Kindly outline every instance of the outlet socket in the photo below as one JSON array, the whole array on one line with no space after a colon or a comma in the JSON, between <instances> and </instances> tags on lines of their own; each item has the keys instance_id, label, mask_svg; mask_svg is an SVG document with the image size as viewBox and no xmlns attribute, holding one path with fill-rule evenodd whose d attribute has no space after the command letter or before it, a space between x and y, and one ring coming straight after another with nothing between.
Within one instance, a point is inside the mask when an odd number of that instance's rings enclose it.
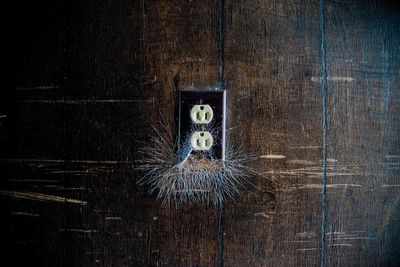
<instances>
[{"instance_id":1,"label":"outlet socket","mask_svg":"<svg viewBox=\"0 0 400 267\"><path fill-rule=\"evenodd\" d=\"M191 118L193 123L198 124L207 124L211 122L213 118L213 111L210 105L194 105L192 109L191 110Z\"/></svg>"},{"instance_id":2,"label":"outlet socket","mask_svg":"<svg viewBox=\"0 0 400 267\"><path fill-rule=\"evenodd\" d=\"M191 137L191 145L193 149L193 150L198 151L210 150L213 145L213 138L210 132L206 131L197 131L193 133Z\"/></svg>"},{"instance_id":3,"label":"outlet socket","mask_svg":"<svg viewBox=\"0 0 400 267\"><path fill-rule=\"evenodd\" d=\"M187 152L187 146L189 142L192 145L193 151L192 153L197 153L206 152L214 157L213 158L224 160L225 158L225 142L226 108L226 90L214 89L182 89L178 90L177 109L176 123L177 127L177 135L179 142L178 150L183 149ZM202 136L197 136L197 132L202 133L208 132L212 138L201 139L204 137L197 139L195 143L192 142L192 137L197 138ZM197 140L203 140L205 141L203 148L201 141L199 147L197 144ZM212 141L211 145L209 145L211 139ZM206 145L206 140L208 140Z\"/></svg>"}]
</instances>

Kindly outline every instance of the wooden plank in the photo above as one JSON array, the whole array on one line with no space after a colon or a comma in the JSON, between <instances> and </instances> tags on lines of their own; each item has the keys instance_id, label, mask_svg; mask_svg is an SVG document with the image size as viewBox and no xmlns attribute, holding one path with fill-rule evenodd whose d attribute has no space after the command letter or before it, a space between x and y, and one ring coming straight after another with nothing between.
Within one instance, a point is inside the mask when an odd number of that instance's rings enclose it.
<instances>
[{"instance_id":1,"label":"wooden plank","mask_svg":"<svg viewBox=\"0 0 400 267\"><path fill-rule=\"evenodd\" d=\"M25 46L30 48L15 60L14 76L8 81L1 107L2 123L0 143L7 149L1 150L0 170L7 176L1 183L1 230L10 246L7 255L18 264L35 263L46 266L70 265L85 266L99 265L114 266L214 266L216 258L216 212L214 207L193 205L163 206L136 183L142 174L131 168L140 157L136 150L148 140L152 125L158 126L160 112L173 115L173 91L176 85L183 87L203 87L217 84L218 78L218 7L216 2L140 1L70 3L61 1L32 7L36 15L22 16L16 29L21 35L15 42L35 39L37 42L20 44L10 51L18 52ZM30 6L14 10L26 15ZM53 24L52 32L47 33L44 24ZM84 205L75 204L81 200Z\"/></svg>"},{"instance_id":2,"label":"wooden plank","mask_svg":"<svg viewBox=\"0 0 400 267\"><path fill-rule=\"evenodd\" d=\"M227 266L319 266L321 236L322 118L322 101L320 84L313 82L320 74L319 21L319 3L314 1L305 3L289 1L226 1L226 16L225 79L229 97L229 125L231 138L244 145L247 150L260 156L251 166L261 174L250 178L250 182L254 184L241 193L239 199L227 203L225 213L225 262ZM272 180L279 185L273 196L268 180Z\"/></svg>"},{"instance_id":3,"label":"wooden plank","mask_svg":"<svg viewBox=\"0 0 400 267\"><path fill-rule=\"evenodd\" d=\"M400 238L400 229L398 223L400 217L399 192L400 188L399 167L399 144L400 121L398 115L400 111L399 77L400 65L400 39L398 10L395 5L384 2L364 1L351 1L327 2L325 7L326 17L325 21L326 25L327 103L328 119L327 136L327 181L326 262L326 266L396 266L400 261L400 252L398 242Z\"/></svg>"},{"instance_id":4,"label":"wooden plank","mask_svg":"<svg viewBox=\"0 0 400 267\"><path fill-rule=\"evenodd\" d=\"M5 87L0 93L2 97L12 94L12 91L19 92L35 92L38 94L51 94L55 86L64 80L64 62L65 52L63 48L65 29L68 8L63 1L43 1L40 5L32 3L25 3L22 7L20 3L10 3L7 8L7 13L2 17L3 29L8 41L4 42L5 50L4 59L8 66L1 84Z\"/></svg>"},{"instance_id":5,"label":"wooden plank","mask_svg":"<svg viewBox=\"0 0 400 267\"><path fill-rule=\"evenodd\" d=\"M146 48L147 76L157 81L153 86L153 90L161 95L164 99L156 109L156 115L163 114L174 114L174 96L172 92L176 86L183 87L203 87L216 84L218 76L218 36L217 32L218 6L215 1L192 1L188 2L176 1L145 1L145 7L146 11L145 20L146 33L143 37ZM154 266L214 266L216 259L216 212L213 206L182 205L159 208L159 202L155 202L156 208L147 210L148 215L152 218L158 218L153 224L148 226L147 234L149 242L148 264Z\"/></svg>"},{"instance_id":6,"label":"wooden plank","mask_svg":"<svg viewBox=\"0 0 400 267\"><path fill-rule=\"evenodd\" d=\"M250 165L260 174L250 178L251 184L236 199L227 201L223 216L224 232L217 233L217 220L215 207L204 205L163 206L136 183L141 176L133 167L141 156L136 152L142 144L148 142L152 124L158 124L160 114L172 114L175 86L190 88L217 85L219 77L218 1L125 1L78 2L51 1L13 6L8 12L15 26L7 28L9 65L0 95L0 171L0 233L7 246L3 254L16 265L137 266L213 266L223 263L228 266L318 266L337 266L395 266L399 260L399 141L398 137L400 104L399 81L399 23L396 4L372 1L322 1L325 17L319 11L320 0L303 3L292 1L225 1L225 80L229 101L229 138L260 157ZM327 63L327 88L321 82L321 62ZM326 57L321 52L321 41L326 44ZM325 26L325 39L320 39L321 26ZM328 124L325 129L322 124L325 115ZM271 179L278 187L271 189ZM324 150L328 157L322 162ZM225 257L216 261L219 253ZM324 133L328 144L323 143Z\"/></svg>"}]
</instances>

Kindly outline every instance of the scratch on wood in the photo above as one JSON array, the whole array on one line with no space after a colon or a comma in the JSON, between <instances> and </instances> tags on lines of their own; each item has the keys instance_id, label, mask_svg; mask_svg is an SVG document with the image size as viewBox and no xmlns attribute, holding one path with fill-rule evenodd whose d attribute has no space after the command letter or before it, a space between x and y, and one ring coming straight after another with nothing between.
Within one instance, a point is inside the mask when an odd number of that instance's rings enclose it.
<instances>
[{"instance_id":1,"label":"scratch on wood","mask_svg":"<svg viewBox=\"0 0 400 267\"><path fill-rule=\"evenodd\" d=\"M400 155L386 155L385 158L400 158Z\"/></svg>"},{"instance_id":2,"label":"scratch on wood","mask_svg":"<svg viewBox=\"0 0 400 267\"><path fill-rule=\"evenodd\" d=\"M344 243L334 244L333 245L333 241L348 240L375 240L376 238L365 236L359 236L360 233L367 233L364 231L353 231L350 233L348 233L340 231L341 232L331 232L326 234L328 237L329 235L329 240L331 240L331 245L329 246L337 245L337 246L341 245L346 246Z\"/></svg>"},{"instance_id":3,"label":"scratch on wood","mask_svg":"<svg viewBox=\"0 0 400 267\"><path fill-rule=\"evenodd\" d=\"M269 171L265 173L268 174L273 174L290 175L294 176L305 175L310 175L313 177L318 177L323 173L321 172L315 172L303 170L290 170L288 171ZM378 174L368 173L328 173L327 175L328 177L337 176L357 176L370 175L374 175L378 176Z\"/></svg>"},{"instance_id":4,"label":"scratch on wood","mask_svg":"<svg viewBox=\"0 0 400 267\"><path fill-rule=\"evenodd\" d=\"M399 165L400 163L400 162L393 162L389 163L379 163L382 165Z\"/></svg>"},{"instance_id":5,"label":"scratch on wood","mask_svg":"<svg viewBox=\"0 0 400 267\"><path fill-rule=\"evenodd\" d=\"M292 241L288 240L283 242L288 243L309 243L314 241L311 240L294 240Z\"/></svg>"},{"instance_id":6,"label":"scratch on wood","mask_svg":"<svg viewBox=\"0 0 400 267\"><path fill-rule=\"evenodd\" d=\"M335 240L374 240L377 238L365 237L339 237L335 238Z\"/></svg>"},{"instance_id":7,"label":"scratch on wood","mask_svg":"<svg viewBox=\"0 0 400 267\"><path fill-rule=\"evenodd\" d=\"M341 246L352 247L352 245L350 244L333 244L329 245L334 247L337 246Z\"/></svg>"},{"instance_id":8,"label":"scratch on wood","mask_svg":"<svg viewBox=\"0 0 400 267\"><path fill-rule=\"evenodd\" d=\"M263 155L259 156L259 158L272 159L284 159L287 157L283 155L267 154L269 155Z\"/></svg>"},{"instance_id":9,"label":"scratch on wood","mask_svg":"<svg viewBox=\"0 0 400 267\"><path fill-rule=\"evenodd\" d=\"M6 196L14 198L24 199L40 201L51 201L65 203L70 203L74 204L87 205L87 203L88 202L79 200L56 196L44 194L31 192L21 192L17 191L1 190L0 195Z\"/></svg>"},{"instance_id":10,"label":"scratch on wood","mask_svg":"<svg viewBox=\"0 0 400 267\"><path fill-rule=\"evenodd\" d=\"M140 85L144 85L156 83L157 81L157 76L154 76L151 80L145 81L141 83L140 84Z\"/></svg>"},{"instance_id":11,"label":"scratch on wood","mask_svg":"<svg viewBox=\"0 0 400 267\"><path fill-rule=\"evenodd\" d=\"M339 161L336 159L331 158L327 158L326 161L328 163L335 163Z\"/></svg>"},{"instance_id":12,"label":"scratch on wood","mask_svg":"<svg viewBox=\"0 0 400 267\"><path fill-rule=\"evenodd\" d=\"M274 132L270 133L271 135L276 136L292 136L292 134L284 133L277 132Z\"/></svg>"},{"instance_id":13,"label":"scratch on wood","mask_svg":"<svg viewBox=\"0 0 400 267\"><path fill-rule=\"evenodd\" d=\"M291 160L287 161L287 163L292 164L307 165L311 165L316 164L315 162L304 160L298 160L294 159L296 160Z\"/></svg>"},{"instance_id":14,"label":"scratch on wood","mask_svg":"<svg viewBox=\"0 0 400 267\"><path fill-rule=\"evenodd\" d=\"M42 187L47 188L52 188L56 190L67 191L80 191L85 190L85 187L67 187L56 185L45 185Z\"/></svg>"},{"instance_id":15,"label":"scratch on wood","mask_svg":"<svg viewBox=\"0 0 400 267\"><path fill-rule=\"evenodd\" d=\"M102 254L102 252L98 251L88 251L84 253L89 255L93 254Z\"/></svg>"},{"instance_id":16,"label":"scratch on wood","mask_svg":"<svg viewBox=\"0 0 400 267\"><path fill-rule=\"evenodd\" d=\"M327 76L326 79L327 81L342 82L352 82L356 80L352 77L336 76ZM321 81L321 77L319 77L313 76L312 78L311 76L311 81L314 82L319 82Z\"/></svg>"},{"instance_id":17,"label":"scratch on wood","mask_svg":"<svg viewBox=\"0 0 400 267\"><path fill-rule=\"evenodd\" d=\"M105 220L121 220L121 217L105 217Z\"/></svg>"},{"instance_id":18,"label":"scratch on wood","mask_svg":"<svg viewBox=\"0 0 400 267\"><path fill-rule=\"evenodd\" d=\"M301 249L297 249L297 251L317 251L320 249L316 248L303 248Z\"/></svg>"},{"instance_id":19,"label":"scratch on wood","mask_svg":"<svg viewBox=\"0 0 400 267\"><path fill-rule=\"evenodd\" d=\"M316 233L315 232L305 231L306 232L301 232L296 234L297 237L305 238L314 237L316 236Z\"/></svg>"},{"instance_id":20,"label":"scratch on wood","mask_svg":"<svg viewBox=\"0 0 400 267\"><path fill-rule=\"evenodd\" d=\"M290 147L290 149L319 149L323 147L320 146L292 146L294 147Z\"/></svg>"},{"instance_id":21,"label":"scratch on wood","mask_svg":"<svg viewBox=\"0 0 400 267\"><path fill-rule=\"evenodd\" d=\"M12 211L11 213L12 215L25 216L34 217L38 217L41 215L34 213L20 212L16 211Z\"/></svg>"},{"instance_id":22,"label":"scratch on wood","mask_svg":"<svg viewBox=\"0 0 400 267\"><path fill-rule=\"evenodd\" d=\"M262 212L257 212L259 213L255 213L254 216L259 217L269 218L269 217L266 213Z\"/></svg>"},{"instance_id":23,"label":"scratch on wood","mask_svg":"<svg viewBox=\"0 0 400 267\"><path fill-rule=\"evenodd\" d=\"M358 184L330 184L326 185L326 188L332 188L349 187L362 187L362 185ZM322 187L322 185L320 184L308 184L298 187L301 189L321 189Z\"/></svg>"},{"instance_id":24,"label":"scratch on wood","mask_svg":"<svg viewBox=\"0 0 400 267\"><path fill-rule=\"evenodd\" d=\"M78 190L85 190L85 187L61 187L63 188L59 188L59 190L69 190L73 191Z\"/></svg>"},{"instance_id":25,"label":"scratch on wood","mask_svg":"<svg viewBox=\"0 0 400 267\"><path fill-rule=\"evenodd\" d=\"M97 230L93 230L79 229L61 229L63 228L59 229L59 231L64 232L73 232L88 233L95 233L99 232Z\"/></svg>"},{"instance_id":26,"label":"scratch on wood","mask_svg":"<svg viewBox=\"0 0 400 267\"><path fill-rule=\"evenodd\" d=\"M347 233L343 232L330 232L326 233L326 235L344 235Z\"/></svg>"},{"instance_id":27,"label":"scratch on wood","mask_svg":"<svg viewBox=\"0 0 400 267\"><path fill-rule=\"evenodd\" d=\"M58 190L63 190L63 186L57 185L43 185L44 188L50 188Z\"/></svg>"}]
</instances>

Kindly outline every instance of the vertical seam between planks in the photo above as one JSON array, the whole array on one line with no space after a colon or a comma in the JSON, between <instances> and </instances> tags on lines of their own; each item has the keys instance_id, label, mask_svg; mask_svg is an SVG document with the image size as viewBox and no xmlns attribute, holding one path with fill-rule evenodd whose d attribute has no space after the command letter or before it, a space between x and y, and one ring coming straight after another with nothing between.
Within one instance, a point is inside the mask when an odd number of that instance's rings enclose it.
<instances>
[{"instance_id":1,"label":"vertical seam between planks","mask_svg":"<svg viewBox=\"0 0 400 267\"><path fill-rule=\"evenodd\" d=\"M225 33L225 26L224 5L224 0L220 0L219 3L219 13L218 17L219 23L218 28L219 26L219 56L218 54L219 60L219 83L220 89L224 89L224 64L225 66L224 53Z\"/></svg>"},{"instance_id":2,"label":"vertical seam between planks","mask_svg":"<svg viewBox=\"0 0 400 267\"><path fill-rule=\"evenodd\" d=\"M217 210L218 215L217 236L217 266L223 267L224 265L224 205L222 201L218 203Z\"/></svg>"},{"instance_id":3,"label":"vertical seam between planks","mask_svg":"<svg viewBox=\"0 0 400 267\"><path fill-rule=\"evenodd\" d=\"M224 80L224 51L225 31L225 27L224 4L224 0L219 0L218 25L218 36L219 34L218 43L218 47L219 55L218 53L219 70L218 74L219 74L219 89L225 89ZM224 267L224 205L222 201L220 201L217 207L217 266Z\"/></svg>"},{"instance_id":4,"label":"vertical seam between planks","mask_svg":"<svg viewBox=\"0 0 400 267\"><path fill-rule=\"evenodd\" d=\"M320 0L320 38L321 60L322 69L321 78L322 102L322 117L323 115L322 124L322 160L323 164L322 169L322 191L321 210L322 214L321 225L321 243L320 266L325 267L326 257L326 238L325 231L326 233L327 215L327 191L326 187L327 181L327 163L326 159L327 153L327 85L326 54L325 24L324 0Z\"/></svg>"}]
</instances>

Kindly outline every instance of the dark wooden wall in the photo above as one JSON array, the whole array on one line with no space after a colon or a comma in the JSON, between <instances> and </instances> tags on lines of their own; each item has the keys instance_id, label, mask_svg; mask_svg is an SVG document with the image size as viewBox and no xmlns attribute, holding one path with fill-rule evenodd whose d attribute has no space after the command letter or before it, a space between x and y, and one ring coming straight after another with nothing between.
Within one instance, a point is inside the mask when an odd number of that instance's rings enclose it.
<instances>
[{"instance_id":1,"label":"dark wooden wall","mask_svg":"<svg viewBox=\"0 0 400 267\"><path fill-rule=\"evenodd\" d=\"M400 7L387 1L344 0L338 1L225 0L222 11L220 1L173 0L111 1L56 1L13 3L2 18L5 68L0 95L0 222L3 266L232 266L400 266ZM148 139L161 114L172 115L175 84L184 87L202 87L216 85L221 81L221 66L228 94L230 134L260 157L251 166L261 174L250 178L254 185L242 190L235 200L229 200L222 211L206 204L187 204L163 206L137 182L142 175L133 168L140 157L137 151ZM271 192L269 179L279 184L275 192Z\"/></svg>"}]
</instances>

